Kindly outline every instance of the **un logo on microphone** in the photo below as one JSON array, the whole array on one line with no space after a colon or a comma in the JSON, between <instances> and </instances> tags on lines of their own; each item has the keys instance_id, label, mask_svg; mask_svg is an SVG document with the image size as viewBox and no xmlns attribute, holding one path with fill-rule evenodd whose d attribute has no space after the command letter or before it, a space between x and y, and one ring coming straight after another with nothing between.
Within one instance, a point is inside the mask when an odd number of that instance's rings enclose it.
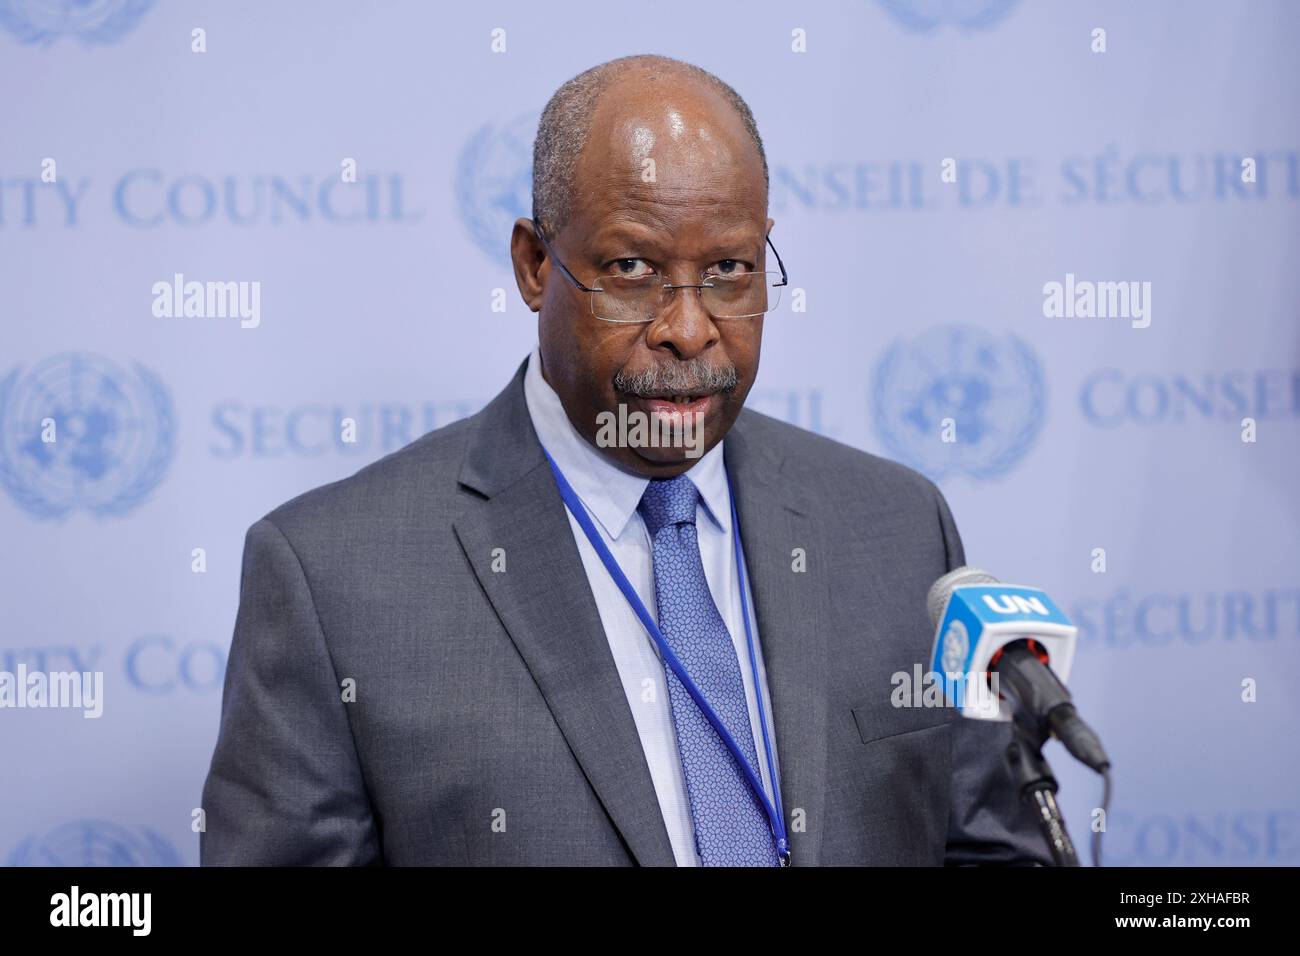
<instances>
[{"instance_id":1,"label":"un logo on microphone","mask_svg":"<svg viewBox=\"0 0 1300 956\"><path fill-rule=\"evenodd\" d=\"M38 518L60 518L80 508L100 517L125 515L143 501L159 484L173 456L176 426L171 399L164 385L152 372L137 363L131 373L96 355L69 352L49 359L22 375L17 367L0 380L0 484L19 506Z\"/></svg>"},{"instance_id":2,"label":"un logo on microphone","mask_svg":"<svg viewBox=\"0 0 1300 956\"><path fill-rule=\"evenodd\" d=\"M62 35L75 36L85 45L106 44L115 42L136 25L153 3L153 0L0 0L0 26L15 35L21 43L49 46Z\"/></svg>"},{"instance_id":3,"label":"un logo on microphone","mask_svg":"<svg viewBox=\"0 0 1300 956\"><path fill-rule=\"evenodd\" d=\"M989 479L1005 475L1024 457L1036 440L1045 418L1046 392L1040 361L1022 340L1011 334L996 335L968 325L935 328L910 341L897 342L885 351L874 372L874 424L888 455L936 479L959 473L975 479Z\"/></svg>"},{"instance_id":4,"label":"un logo on microphone","mask_svg":"<svg viewBox=\"0 0 1300 956\"><path fill-rule=\"evenodd\" d=\"M466 143L459 157L456 184L456 195L462 220L477 245L500 264L510 267L510 238L513 225L518 218L532 215L532 148L539 121L538 113L522 115L500 129L490 123L479 129Z\"/></svg>"},{"instance_id":5,"label":"un logo on microphone","mask_svg":"<svg viewBox=\"0 0 1300 956\"><path fill-rule=\"evenodd\" d=\"M969 637L966 627L960 620L952 620L943 637L941 651L941 661L942 673L946 675L959 673L963 672L970 648Z\"/></svg>"}]
</instances>

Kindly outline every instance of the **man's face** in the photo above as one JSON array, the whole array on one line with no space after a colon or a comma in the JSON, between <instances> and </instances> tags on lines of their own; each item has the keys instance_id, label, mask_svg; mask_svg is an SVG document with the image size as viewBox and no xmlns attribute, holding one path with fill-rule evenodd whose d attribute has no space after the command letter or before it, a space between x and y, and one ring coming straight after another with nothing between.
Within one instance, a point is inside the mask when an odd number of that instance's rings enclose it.
<instances>
[{"instance_id":1,"label":"man's face","mask_svg":"<svg viewBox=\"0 0 1300 956\"><path fill-rule=\"evenodd\" d=\"M698 285L704 272L725 275L767 270L765 237L773 222L766 217L767 195L760 158L739 117L719 96L684 82L661 77L617 82L601 100L576 174L571 219L557 236L543 223L553 253L589 288L601 277L657 275L667 283ZM738 416L758 368L763 318L711 318L695 289L677 289L649 323L615 324L592 315L592 296L569 282L533 235L530 220L518 221L511 244L517 278L526 302L540 312L539 329L543 371L578 432L623 468L651 477L669 477L682 473L723 438ZM678 438L667 447L631 447L600 440L602 422L617 421L620 405ZM682 432L682 415L702 424L702 437Z\"/></svg>"}]
</instances>

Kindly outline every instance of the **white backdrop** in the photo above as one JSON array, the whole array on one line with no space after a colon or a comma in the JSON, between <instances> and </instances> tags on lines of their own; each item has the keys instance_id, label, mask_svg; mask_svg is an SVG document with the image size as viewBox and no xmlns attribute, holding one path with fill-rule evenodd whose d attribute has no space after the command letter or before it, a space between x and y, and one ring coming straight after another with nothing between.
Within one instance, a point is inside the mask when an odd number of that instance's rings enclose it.
<instances>
[{"instance_id":1,"label":"white backdrop","mask_svg":"<svg viewBox=\"0 0 1300 956\"><path fill-rule=\"evenodd\" d=\"M510 223L528 212L531 144L539 110L559 83L599 61L642 51L673 55L717 72L751 103L769 152L774 239L808 308L769 318L754 406L845 442L920 466L942 484L973 562L1008 580L1045 586L1083 629L1072 685L1116 761L1117 791L1106 848L1113 864L1294 864L1300 862L1300 769L1294 737L1300 706L1287 683L1300 659L1300 522L1298 516L1300 209L1300 5L1292 3L1041 3L1028 0L878 0L702 10L696 3L662 2L647 17L603 4L302 3L0 0L0 670L102 670L106 684L102 719L67 710L0 710L0 863L197 863L191 820L214 743L245 528L272 507L478 408L504 385L537 336L505 263ZM1043 286L1070 273L1083 280L1151 282L1151 323L1043 317ZM260 326L242 329L237 319L155 318L152 285L186 279L261 283ZM1098 785L1051 745L1073 831L1084 844ZM342 417L359 423L354 446L337 440ZM955 445L938 440L943 417L960 422ZM59 442L40 442L42 419L59 422ZM356 160L357 183L341 182L344 160ZM491 311L494 289L506 288L507 311ZM492 53L493 29L504 29L506 52ZM1255 182L1242 182L1242 159L1255 160Z\"/></svg>"}]
</instances>

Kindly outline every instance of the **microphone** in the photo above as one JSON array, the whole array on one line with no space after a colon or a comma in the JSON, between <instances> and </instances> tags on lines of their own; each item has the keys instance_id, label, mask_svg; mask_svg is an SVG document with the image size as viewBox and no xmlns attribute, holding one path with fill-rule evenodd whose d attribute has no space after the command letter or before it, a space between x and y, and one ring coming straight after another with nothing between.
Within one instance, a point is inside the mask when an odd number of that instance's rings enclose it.
<instances>
[{"instance_id":1,"label":"microphone","mask_svg":"<svg viewBox=\"0 0 1300 956\"><path fill-rule=\"evenodd\" d=\"M1068 679L1077 641L1077 630L1051 598L1041 589L1004 584L985 572L963 566L939 578L929 590L927 605L936 634L930 669L942 676L947 695L959 703L962 714L966 718L1016 722L1041 741L1055 736L1074 757L1098 773L1106 773L1111 765L1097 735L1080 717L1063 682ZM963 694L964 681L984 675L994 694L979 693Z\"/></svg>"}]
</instances>

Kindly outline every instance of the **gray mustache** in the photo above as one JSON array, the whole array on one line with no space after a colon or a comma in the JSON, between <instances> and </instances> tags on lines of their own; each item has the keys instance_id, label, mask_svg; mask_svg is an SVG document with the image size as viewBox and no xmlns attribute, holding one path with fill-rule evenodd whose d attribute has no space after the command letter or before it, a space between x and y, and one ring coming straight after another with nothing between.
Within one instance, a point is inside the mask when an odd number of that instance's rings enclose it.
<instances>
[{"instance_id":1,"label":"gray mustache","mask_svg":"<svg viewBox=\"0 0 1300 956\"><path fill-rule=\"evenodd\" d=\"M645 398L678 395L700 395L734 391L738 383L738 374L734 365L716 366L699 357L682 362L665 363L643 371L629 374L621 368L613 380L614 388L621 393Z\"/></svg>"}]
</instances>

